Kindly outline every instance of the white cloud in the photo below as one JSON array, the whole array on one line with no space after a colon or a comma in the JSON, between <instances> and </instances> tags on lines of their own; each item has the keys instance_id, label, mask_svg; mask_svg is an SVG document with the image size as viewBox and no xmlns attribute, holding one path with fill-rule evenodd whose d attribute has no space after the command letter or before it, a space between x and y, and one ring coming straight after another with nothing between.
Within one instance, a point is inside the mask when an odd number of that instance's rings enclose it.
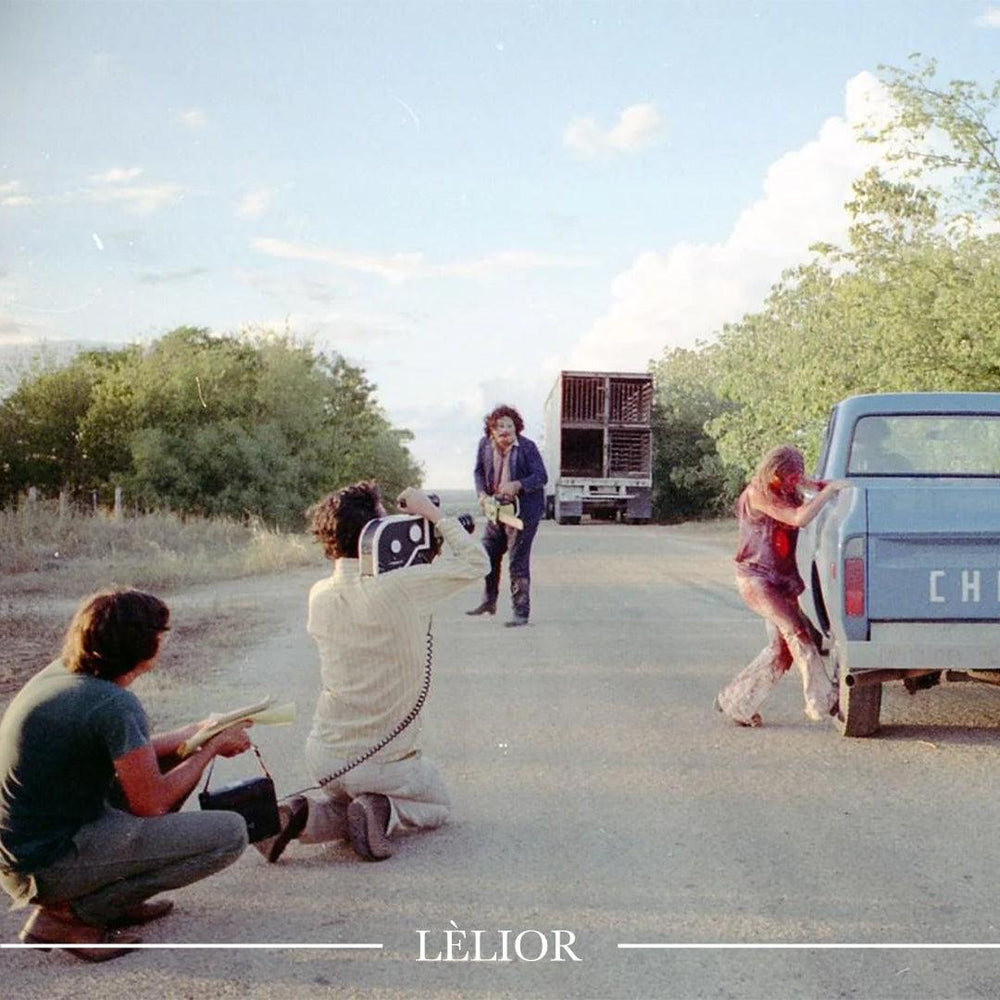
<instances>
[{"instance_id":1,"label":"white cloud","mask_svg":"<svg viewBox=\"0 0 1000 1000\"><path fill-rule=\"evenodd\" d=\"M261 189L247 193L242 199L236 209L237 216L250 220L259 219L269 208L272 196L272 191L265 189Z\"/></svg>"},{"instance_id":2,"label":"white cloud","mask_svg":"<svg viewBox=\"0 0 1000 1000\"><path fill-rule=\"evenodd\" d=\"M658 358L665 347L692 347L700 340L712 340L725 322L737 320L759 306L783 270L807 259L809 245L822 240L837 242L845 239L848 217L843 207L853 182L880 157L877 147L857 142L856 124L884 114L886 94L872 74L860 73L846 83L845 114L826 120L813 140L779 158L766 173L760 198L742 212L725 241L711 244L679 243L664 251L647 251L612 282L612 306L582 338L567 361L567 367L644 370L649 360Z\"/></svg>"},{"instance_id":3,"label":"white cloud","mask_svg":"<svg viewBox=\"0 0 1000 1000\"><path fill-rule=\"evenodd\" d=\"M419 278L488 275L518 270L528 270L549 267L574 267L585 266L587 262L581 259L541 254L529 251L505 251L467 260L435 265L426 263L423 253L417 252L377 255L297 244L282 240L261 237L250 242L253 249L273 257L315 261L350 270L377 275L391 282L400 282Z\"/></svg>"},{"instance_id":4,"label":"white cloud","mask_svg":"<svg viewBox=\"0 0 1000 1000\"><path fill-rule=\"evenodd\" d=\"M1000 28L1000 7L995 7L991 6L975 19L975 25L979 27L988 28Z\"/></svg>"},{"instance_id":5,"label":"white cloud","mask_svg":"<svg viewBox=\"0 0 1000 1000\"><path fill-rule=\"evenodd\" d=\"M563 145L578 157L588 159L610 153L634 153L650 145L662 131L662 118L652 103L638 103L625 108L621 113L618 121L611 129L603 130L592 117L578 117L572 120L563 133Z\"/></svg>"},{"instance_id":6,"label":"white cloud","mask_svg":"<svg viewBox=\"0 0 1000 1000\"><path fill-rule=\"evenodd\" d=\"M530 270L557 267L582 267L588 265L588 261L582 258L543 254L531 251L500 251L483 257L428 267L425 271L427 275L438 276L487 275L510 271Z\"/></svg>"},{"instance_id":7,"label":"white cloud","mask_svg":"<svg viewBox=\"0 0 1000 1000\"><path fill-rule=\"evenodd\" d=\"M370 255L347 251L301 245L271 238L256 238L250 242L253 249L270 256L283 259L309 260L344 268L378 275L390 281L401 281L415 276L423 265L423 253L404 253L382 256Z\"/></svg>"},{"instance_id":8,"label":"white cloud","mask_svg":"<svg viewBox=\"0 0 1000 1000\"><path fill-rule=\"evenodd\" d=\"M16 180L0 183L0 207L21 207L33 204L34 199L26 195L20 194L21 182Z\"/></svg>"},{"instance_id":9,"label":"white cloud","mask_svg":"<svg viewBox=\"0 0 1000 1000\"><path fill-rule=\"evenodd\" d=\"M177 113L175 117L177 122L184 127L192 131L197 131L206 128L209 120L206 112L201 109L191 108Z\"/></svg>"},{"instance_id":10,"label":"white cloud","mask_svg":"<svg viewBox=\"0 0 1000 1000\"><path fill-rule=\"evenodd\" d=\"M168 204L181 200L185 196L187 189L179 184L164 183L139 187L115 187L103 189L92 189L84 193L85 200L100 203L119 203L128 211L137 215L147 215L162 208Z\"/></svg>"},{"instance_id":11,"label":"white cloud","mask_svg":"<svg viewBox=\"0 0 1000 1000\"><path fill-rule=\"evenodd\" d=\"M93 175L89 178L92 182L112 184L117 183L126 183L138 177L144 172L143 168L137 167L124 168L118 167L114 167L102 174Z\"/></svg>"}]
</instances>

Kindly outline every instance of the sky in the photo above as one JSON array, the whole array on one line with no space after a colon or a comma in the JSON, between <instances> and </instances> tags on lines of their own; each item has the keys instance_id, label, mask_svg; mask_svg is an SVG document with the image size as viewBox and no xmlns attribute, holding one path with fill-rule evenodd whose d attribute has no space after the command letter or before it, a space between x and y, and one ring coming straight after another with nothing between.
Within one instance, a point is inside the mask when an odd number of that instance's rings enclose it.
<instances>
[{"instance_id":1,"label":"sky","mask_svg":"<svg viewBox=\"0 0 1000 1000\"><path fill-rule=\"evenodd\" d=\"M484 414L501 402L520 409L528 438L541 439L544 402L559 370L642 371L666 349L712 341L723 325L759 308L783 270L807 258L810 243L843 240L850 184L879 153L856 140L855 125L886 107L877 79L880 64L903 67L915 51L937 59L941 81L963 78L990 85L1000 74L1000 7L987 2L895 0L448 2L47 2L0 2L0 346L144 343L184 324L225 332L284 330L363 367L390 422L414 432L411 448L431 489L468 488Z\"/></svg>"}]
</instances>

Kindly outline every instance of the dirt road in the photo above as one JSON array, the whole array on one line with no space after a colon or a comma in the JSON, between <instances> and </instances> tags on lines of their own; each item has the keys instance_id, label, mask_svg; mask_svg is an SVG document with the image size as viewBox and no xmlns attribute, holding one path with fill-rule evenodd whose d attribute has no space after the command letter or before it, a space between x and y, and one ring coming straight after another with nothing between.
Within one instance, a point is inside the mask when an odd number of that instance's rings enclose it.
<instances>
[{"instance_id":1,"label":"dirt road","mask_svg":"<svg viewBox=\"0 0 1000 1000\"><path fill-rule=\"evenodd\" d=\"M765 709L762 730L728 726L711 708L715 692L763 643L763 625L741 607L730 579L731 531L718 527L557 526L544 523L536 548L532 625L519 631L461 614L479 595L470 589L435 615L434 681L425 715L424 745L444 770L454 798L454 819L444 830L403 840L394 858L381 864L362 863L344 846L292 846L278 865L270 866L252 849L226 873L175 894L176 914L145 931L152 948L102 966L85 966L60 953L1 950L4 997L52 998L557 997L987 997L1000 993L1000 953L988 950L835 950L828 945L1000 942L995 884L1000 864L1000 801L995 793L1000 692L973 684L909 696L887 691L881 738L844 741L831 725L806 722L796 681L789 676ZM204 669L196 694L155 673L138 693L162 722L177 722L270 693L299 705L295 726L257 730L257 740L283 794L310 783L300 757L317 685L315 656L304 630L305 593L316 571L194 590L170 601L178 622L187 608L211 602L263 623L262 638ZM0 940L13 942L20 916L0 913ZM253 772L248 762L227 762L219 781ZM808 947L754 949L693 946L753 944ZM676 948L622 948L628 944L684 945Z\"/></svg>"}]
</instances>

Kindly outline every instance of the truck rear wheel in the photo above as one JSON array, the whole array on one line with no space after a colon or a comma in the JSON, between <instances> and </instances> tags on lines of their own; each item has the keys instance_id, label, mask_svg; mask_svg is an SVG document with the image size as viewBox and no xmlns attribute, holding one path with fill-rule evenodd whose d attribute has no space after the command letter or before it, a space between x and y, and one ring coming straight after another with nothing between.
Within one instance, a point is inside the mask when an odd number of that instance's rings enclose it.
<instances>
[{"instance_id":1,"label":"truck rear wheel","mask_svg":"<svg viewBox=\"0 0 1000 1000\"><path fill-rule=\"evenodd\" d=\"M839 696L838 725L842 735L848 737L866 737L875 733L879 727L879 718L882 696L882 684L876 684L847 686L846 675L843 671L838 671L839 675Z\"/></svg>"},{"instance_id":2,"label":"truck rear wheel","mask_svg":"<svg viewBox=\"0 0 1000 1000\"><path fill-rule=\"evenodd\" d=\"M557 518L557 523L560 525L578 525L581 519L580 516L561 516Z\"/></svg>"}]
</instances>

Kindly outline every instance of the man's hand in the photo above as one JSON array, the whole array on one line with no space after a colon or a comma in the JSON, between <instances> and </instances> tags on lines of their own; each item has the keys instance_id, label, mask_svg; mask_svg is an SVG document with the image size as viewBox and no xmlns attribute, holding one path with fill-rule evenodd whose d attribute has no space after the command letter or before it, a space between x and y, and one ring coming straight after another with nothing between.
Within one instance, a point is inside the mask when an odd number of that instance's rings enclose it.
<instances>
[{"instance_id":1,"label":"man's hand","mask_svg":"<svg viewBox=\"0 0 1000 1000\"><path fill-rule=\"evenodd\" d=\"M246 721L236 723L222 731L208 741L205 746L213 753L225 757L234 757L250 749L251 742L245 729L253 723Z\"/></svg>"},{"instance_id":2,"label":"man's hand","mask_svg":"<svg viewBox=\"0 0 1000 1000\"><path fill-rule=\"evenodd\" d=\"M521 491L522 487L520 481L511 481L504 485L503 492L497 493L497 499L503 502L512 502Z\"/></svg>"},{"instance_id":3,"label":"man's hand","mask_svg":"<svg viewBox=\"0 0 1000 1000\"><path fill-rule=\"evenodd\" d=\"M423 491L409 486L397 497L397 505L408 514L426 518L432 523L436 523L441 518L441 511L429 498Z\"/></svg>"}]
</instances>

